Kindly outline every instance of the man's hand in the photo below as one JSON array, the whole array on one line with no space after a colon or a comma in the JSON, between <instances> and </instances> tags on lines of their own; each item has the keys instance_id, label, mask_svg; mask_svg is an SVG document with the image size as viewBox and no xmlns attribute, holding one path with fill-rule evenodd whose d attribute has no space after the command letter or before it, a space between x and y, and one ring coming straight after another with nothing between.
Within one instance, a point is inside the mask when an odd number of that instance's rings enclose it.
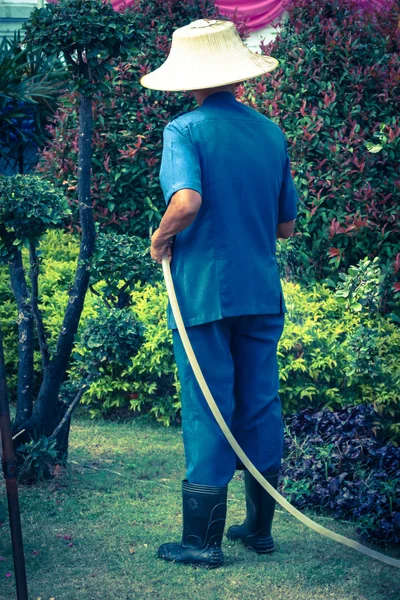
<instances>
[{"instance_id":1,"label":"man's hand","mask_svg":"<svg viewBox=\"0 0 400 600\"><path fill-rule=\"evenodd\" d=\"M170 241L169 239L165 240L160 234L160 229L157 229L154 233L151 238L151 247L150 251L152 259L161 264L164 254L168 254L167 255L170 261L172 256Z\"/></svg>"},{"instance_id":2,"label":"man's hand","mask_svg":"<svg viewBox=\"0 0 400 600\"><path fill-rule=\"evenodd\" d=\"M276 237L279 239L287 239L293 235L295 223L295 219L290 221L278 224L276 233Z\"/></svg>"}]
</instances>

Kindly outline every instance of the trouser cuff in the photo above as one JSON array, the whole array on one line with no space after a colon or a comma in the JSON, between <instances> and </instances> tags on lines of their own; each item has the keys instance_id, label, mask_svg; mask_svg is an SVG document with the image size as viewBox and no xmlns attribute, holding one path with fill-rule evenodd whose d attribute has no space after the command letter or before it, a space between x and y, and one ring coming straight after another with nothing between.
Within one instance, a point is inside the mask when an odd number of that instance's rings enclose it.
<instances>
[{"instance_id":1,"label":"trouser cuff","mask_svg":"<svg viewBox=\"0 0 400 600\"><path fill-rule=\"evenodd\" d=\"M216 494L220 493L222 494L226 492L228 487L227 484L222 486L214 486L199 484L195 484L191 483L186 480L182 480L182 490L188 492L192 493L209 494Z\"/></svg>"}]
</instances>

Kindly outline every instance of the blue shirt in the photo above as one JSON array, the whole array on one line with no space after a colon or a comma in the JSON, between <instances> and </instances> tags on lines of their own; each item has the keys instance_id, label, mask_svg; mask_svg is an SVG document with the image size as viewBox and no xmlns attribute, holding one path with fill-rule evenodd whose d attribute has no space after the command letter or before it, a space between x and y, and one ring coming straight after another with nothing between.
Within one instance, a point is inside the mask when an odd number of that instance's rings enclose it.
<instances>
[{"instance_id":1,"label":"blue shirt","mask_svg":"<svg viewBox=\"0 0 400 600\"><path fill-rule=\"evenodd\" d=\"M230 316L287 312L283 296L276 256L276 231L278 223L287 222L296 218L298 197L291 175L286 139L281 129L271 120L239 102L230 92L216 92L206 98L199 108L179 116L168 124L164 131L160 181L167 205L175 192L188 187L202 194L202 205L191 225L175 236L171 264L172 277L185 326L195 326ZM177 328L169 303L167 313L168 328Z\"/></svg>"}]
</instances>

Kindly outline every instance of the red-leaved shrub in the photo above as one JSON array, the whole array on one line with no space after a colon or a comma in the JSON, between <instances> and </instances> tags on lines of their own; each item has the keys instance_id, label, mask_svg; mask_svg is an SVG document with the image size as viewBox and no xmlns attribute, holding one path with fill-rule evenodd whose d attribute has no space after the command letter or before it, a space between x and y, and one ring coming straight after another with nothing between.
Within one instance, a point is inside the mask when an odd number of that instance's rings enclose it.
<instances>
[{"instance_id":1,"label":"red-leaved shrub","mask_svg":"<svg viewBox=\"0 0 400 600\"><path fill-rule=\"evenodd\" d=\"M379 256L382 269L386 276L383 308L388 311L394 307L394 292L400 291L400 247L399 243L400 227L400 137L399 110L400 106L399 1L390 1L378 12L371 5L362 7L354 0L291 0L283 27L274 42L262 50L280 60L280 68L254 82L247 82L238 90L241 100L273 119L284 130L289 141L292 168L301 200L296 234L289 242L286 256L290 271L303 281L331 279L337 280L338 270L343 269L365 257Z\"/></svg>"}]
</instances>

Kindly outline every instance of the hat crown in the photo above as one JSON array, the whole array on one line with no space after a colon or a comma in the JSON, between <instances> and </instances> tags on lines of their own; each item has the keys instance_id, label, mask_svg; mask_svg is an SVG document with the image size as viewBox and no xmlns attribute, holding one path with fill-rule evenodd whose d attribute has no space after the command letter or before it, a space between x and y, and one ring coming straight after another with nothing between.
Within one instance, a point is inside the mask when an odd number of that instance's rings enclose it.
<instances>
[{"instance_id":1,"label":"hat crown","mask_svg":"<svg viewBox=\"0 0 400 600\"><path fill-rule=\"evenodd\" d=\"M200 36L205 37L218 34L229 29L236 31L236 29L233 23L229 21L203 19L199 19L187 25L177 29L173 33L173 40L180 38L192 38Z\"/></svg>"},{"instance_id":2,"label":"hat crown","mask_svg":"<svg viewBox=\"0 0 400 600\"><path fill-rule=\"evenodd\" d=\"M278 63L274 58L252 53L242 41L233 22L225 20L209 19L199 19L173 32L171 49L168 58L160 68L142 78L141 83L155 89L161 89L174 91L181 90L194 90L203 88L216 87L240 81L266 73L276 67Z\"/></svg>"},{"instance_id":3,"label":"hat crown","mask_svg":"<svg viewBox=\"0 0 400 600\"><path fill-rule=\"evenodd\" d=\"M190 23L187 27L189 29L194 29L198 28L211 27L211 26L222 22L217 20L204 19L200 19Z\"/></svg>"}]
</instances>

